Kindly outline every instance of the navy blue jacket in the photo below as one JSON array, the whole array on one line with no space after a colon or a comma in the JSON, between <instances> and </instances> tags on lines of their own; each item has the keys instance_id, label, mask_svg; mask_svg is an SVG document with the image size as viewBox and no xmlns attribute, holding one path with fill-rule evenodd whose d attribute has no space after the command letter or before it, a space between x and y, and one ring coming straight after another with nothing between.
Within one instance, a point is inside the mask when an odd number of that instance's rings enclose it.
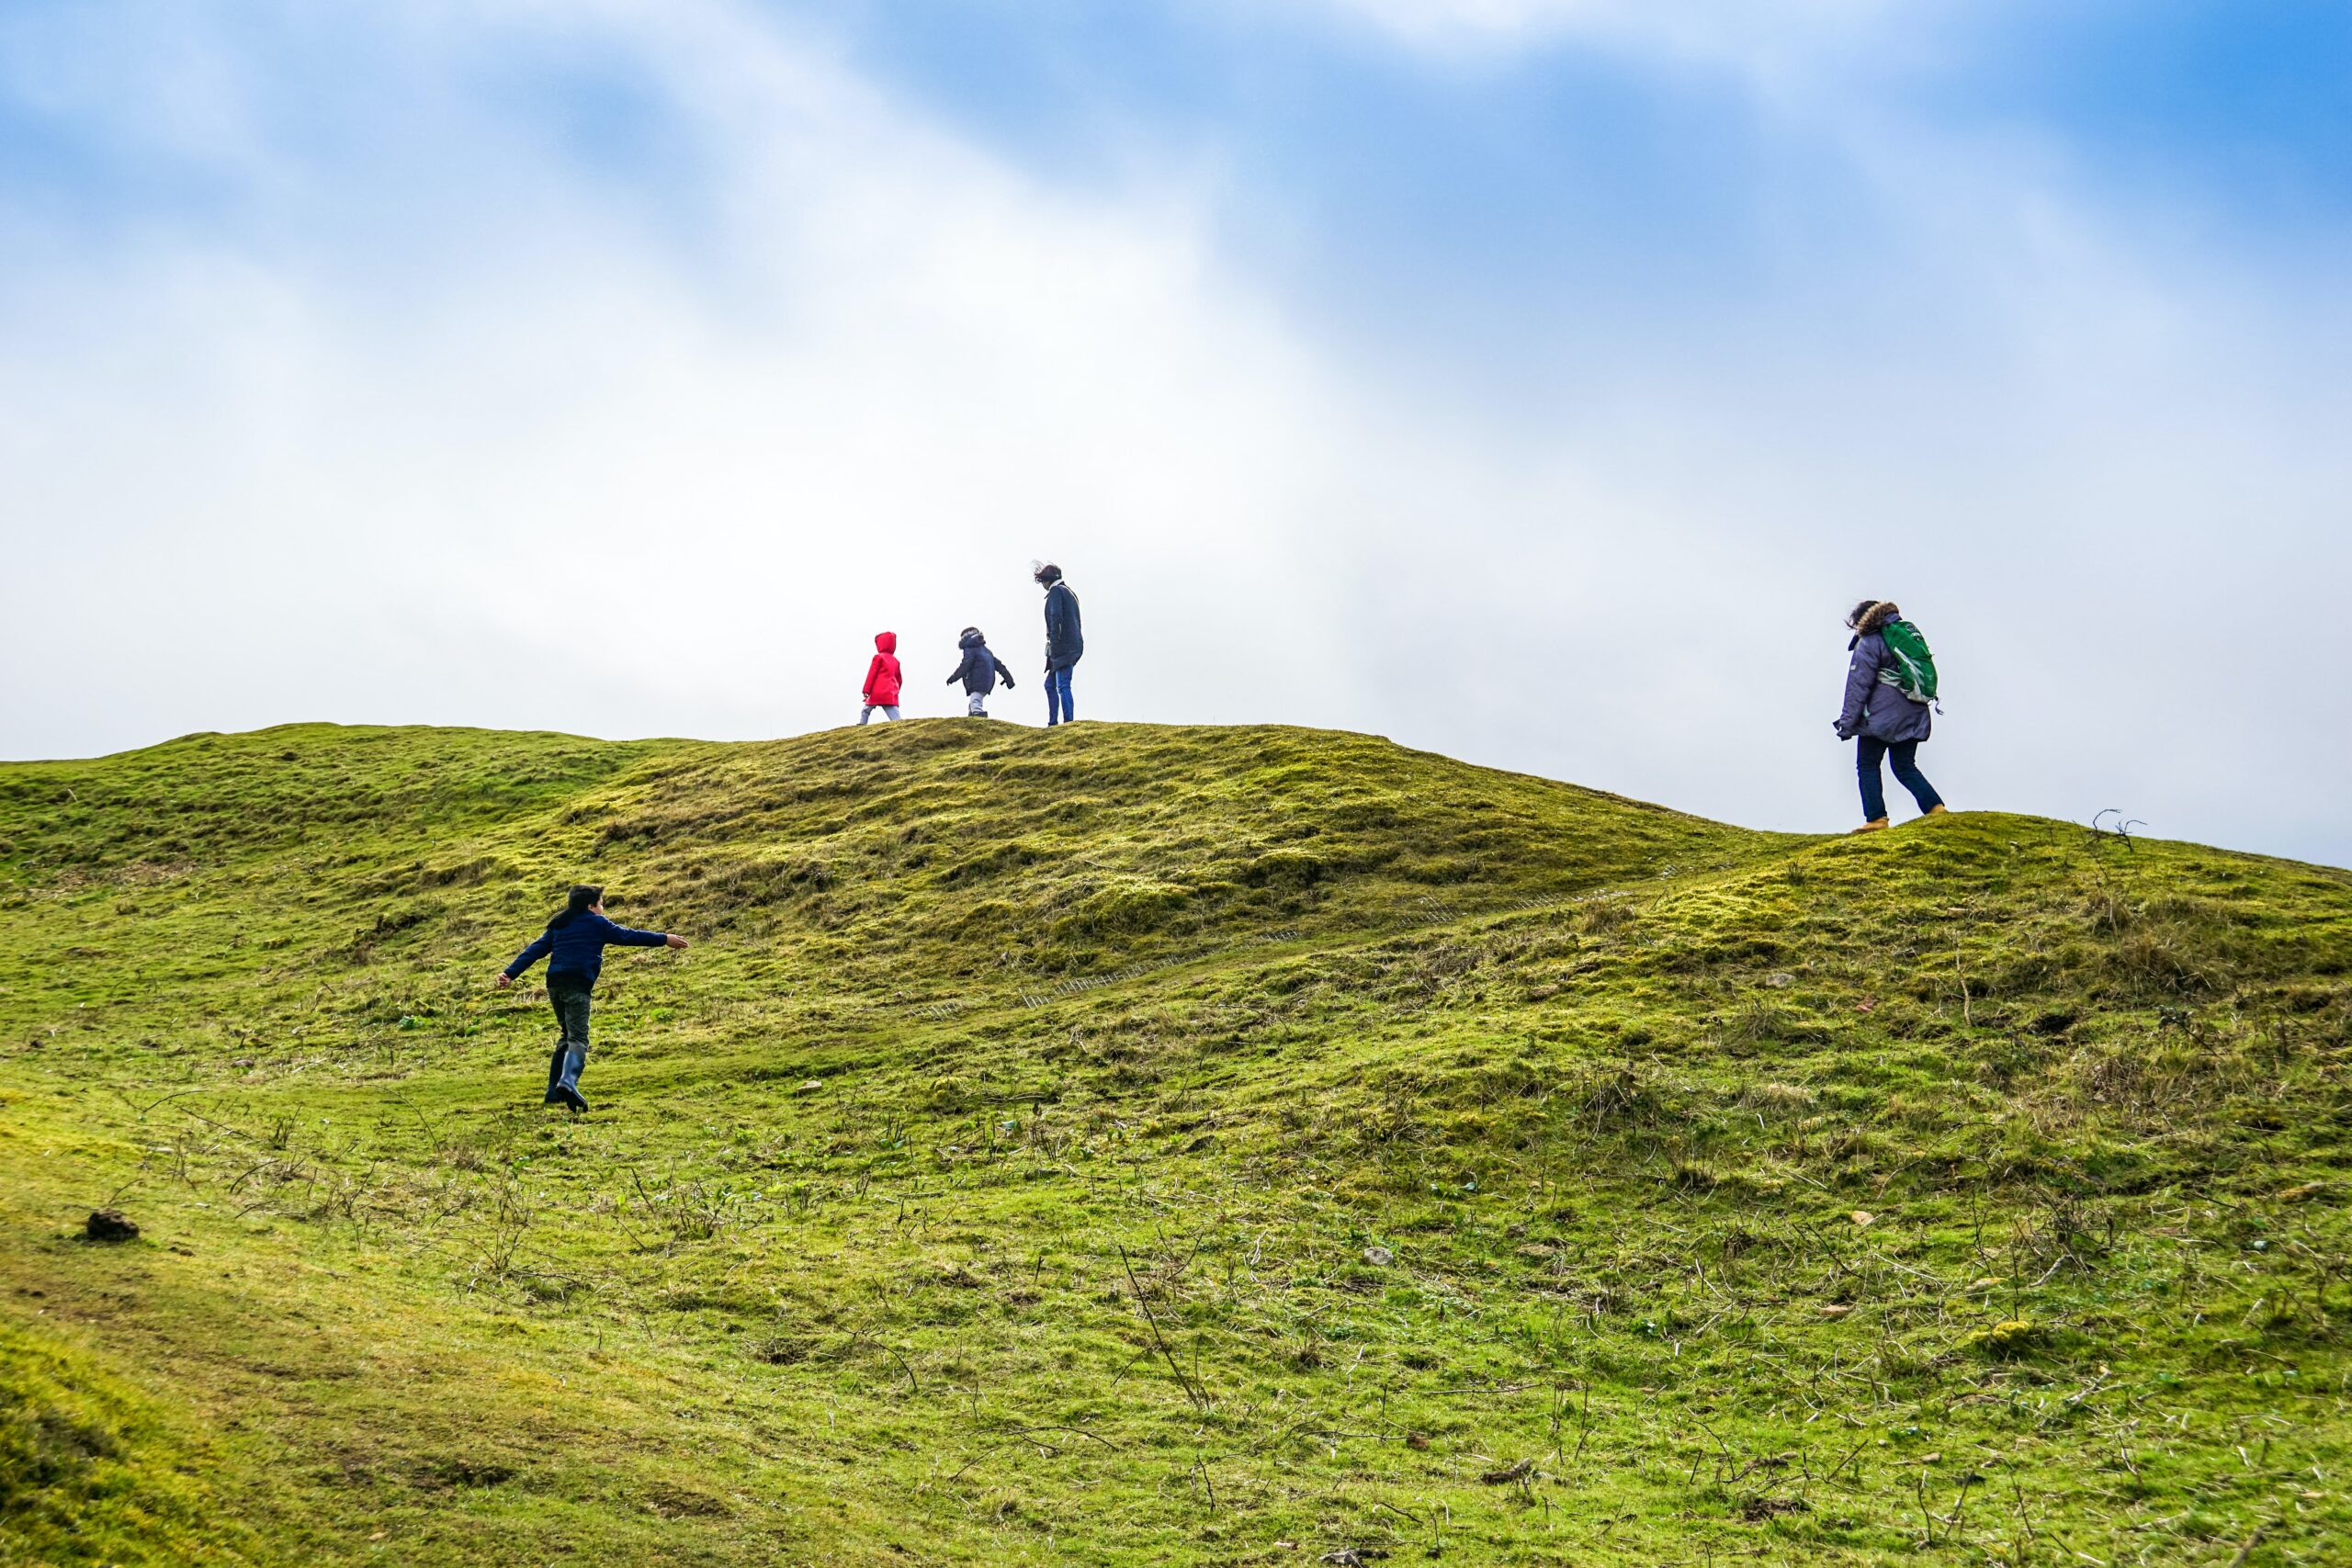
<instances>
[{"instance_id":1,"label":"navy blue jacket","mask_svg":"<svg viewBox=\"0 0 2352 1568\"><path fill-rule=\"evenodd\" d=\"M957 668L947 679L946 684L961 682L968 694L983 695L992 692L998 680L1001 679L1008 689L1012 689L1015 683L1009 671L986 645L983 637L973 636L959 640L964 656Z\"/></svg>"},{"instance_id":2,"label":"navy blue jacket","mask_svg":"<svg viewBox=\"0 0 2352 1568\"><path fill-rule=\"evenodd\" d=\"M1882 636L1874 629L1853 639L1842 708L1835 727L1841 740L1862 735L1887 743L1926 740L1931 732L1932 717L1928 705L1911 701L1893 681L1893 662Z\"/></svg>"},{"instance_id":3,"label":"navy blue jacket","mask_svg":"<svg viewBox=\"0 0 2352 1568\"><path fill-rule=\"evenodd\" d=\"M560 924L553 924L522 952L504 972L511 978L517 977L543 957L548 958L548 976L565 976L592 985L600 972L603 948L608 945L656 947L667 944L667 933L624 928L599 914L584 910Z\"/></svg>"},{"instance_id":4,"label":"navy blue jacket","mask_svg":"<svg viewBox=\"0 0 2352 1568\"><path fill-rule=\"evenodd\" d=\"M1048 671L1071 667L1082 657L1083 648L1079 601L1066 582L1057 581L1047 591L1045 601L1045 615L1047 637L1046 665Z\"/></svg>"}]
</instances>

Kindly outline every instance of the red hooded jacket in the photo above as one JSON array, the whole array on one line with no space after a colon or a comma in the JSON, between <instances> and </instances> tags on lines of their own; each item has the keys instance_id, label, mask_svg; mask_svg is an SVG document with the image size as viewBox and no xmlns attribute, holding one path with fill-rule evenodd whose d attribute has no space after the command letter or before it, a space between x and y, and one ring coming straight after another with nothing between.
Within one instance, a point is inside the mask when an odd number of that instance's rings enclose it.
<instances>
[{"instance_id":1,"label":"red hooded jacket","mask_svg":"<svg viewBox=\"0 0 2352 1568\"><path fill-rule=\"evenodd\" d=\"M874 706L896 705L899 700L901 685L900 661L894 656L897 644L896 633L886 631L876 636L876 652L870 665L863 689L865 704Z\"/></svg>"}]
</instances>

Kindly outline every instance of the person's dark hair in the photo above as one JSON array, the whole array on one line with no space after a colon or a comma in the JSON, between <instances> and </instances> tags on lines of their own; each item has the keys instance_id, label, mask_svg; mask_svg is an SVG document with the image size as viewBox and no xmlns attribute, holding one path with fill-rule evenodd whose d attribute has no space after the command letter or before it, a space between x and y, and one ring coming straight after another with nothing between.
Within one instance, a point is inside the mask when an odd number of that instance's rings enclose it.
<instances>
[{"instance_id":1,"label":"person's dark hair","mask_svg":"<svg viewBox=\"0 0 2352 1568\"><path fill-rule=\"evenodd\" d=\"M1040 584L1049 586L1061 581L1063 574L1061 570L1057 564L1046 563L1037 567L1034 574L1034 580Z\"/></svg>"},{"instance_id":2,"label":"person's dark hair","mask_svg":"<svg viewBox=\"0 0 2352 1568\"><path fill-rule=\"evenodd\" d=\"M582 884L573 886L569 891L566 907L553 917L547 925L549 931L560 929L593 907L603 902L605 889L601 886Z\"/></svg>"}]
</instances>

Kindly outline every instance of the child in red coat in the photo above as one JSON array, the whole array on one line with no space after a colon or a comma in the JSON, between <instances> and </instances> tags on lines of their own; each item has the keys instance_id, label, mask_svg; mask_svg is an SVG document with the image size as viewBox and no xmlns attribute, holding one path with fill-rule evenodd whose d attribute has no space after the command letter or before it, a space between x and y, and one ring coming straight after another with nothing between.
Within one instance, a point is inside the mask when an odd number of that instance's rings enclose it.
<instances>
[{"instance_id":1,"label":"child in red coat","mask_svg":"<svg viewBox=\"0 0 2352 1568\"><path fill-rule=\"evenodd\" d=\"M900 664L895 654L897 643L895 633L885 631L875 637L876 651L871 662L863 689L864 705L859 722L861 726L867 724L874 711L879 707L888 720L896 721L901 716L899 705L901 684Z\"/></svg>"}]
</instances>

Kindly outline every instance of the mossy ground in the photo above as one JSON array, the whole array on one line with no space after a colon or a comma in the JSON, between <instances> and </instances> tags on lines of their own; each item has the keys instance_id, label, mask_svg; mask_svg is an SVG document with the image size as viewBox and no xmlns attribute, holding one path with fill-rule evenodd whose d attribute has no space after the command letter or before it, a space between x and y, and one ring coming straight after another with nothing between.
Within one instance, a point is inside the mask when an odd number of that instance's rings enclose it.
<instances>
[{"instance_id":1,"label":"mossy ground","mask_svg":"<svg viewBox=\"0 0 2352 1568\"><path fill-rule=\"evenodd\" d=\"M1339 734L1089 725L1049 733L936 720L753 747L316 726L186 740L104 761L0 766L0 1562L2343 1562L2352 1543L2346 1137L2352 1129L2352 878L2334 871L1973 812L1857 840L1762 835ZM536 1105L551 1032L536 996L487 985L576 876L608 882L616 916L688 933L689 953L615 953L600 993L585 1121ZM112 1200L145 1227L124 1246L78 1240L82 1217Z\"/></svg>"}]
</instances>

